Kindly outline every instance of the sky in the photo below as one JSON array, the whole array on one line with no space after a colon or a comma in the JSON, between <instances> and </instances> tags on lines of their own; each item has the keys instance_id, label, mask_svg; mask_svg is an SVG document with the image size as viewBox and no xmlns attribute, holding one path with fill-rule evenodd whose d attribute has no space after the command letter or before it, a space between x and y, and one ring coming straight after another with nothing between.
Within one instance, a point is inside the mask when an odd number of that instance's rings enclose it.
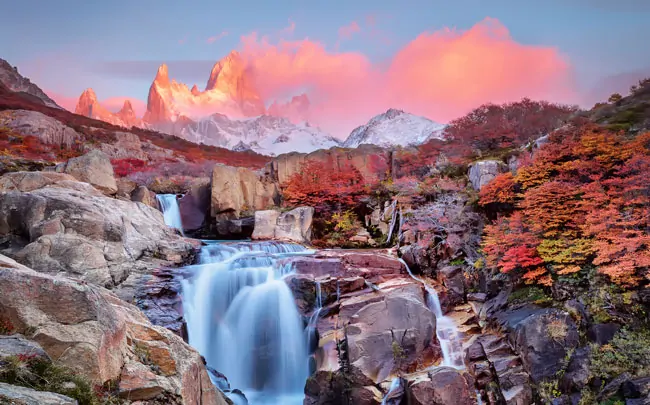
<instances>
[{"instance_id":1,"label":"sky","mask_svg":"<svg viewBox=\"0 0 650 405\"><path fill-rule=\"evenodd\" d=\"M105 105L115 111L126 97L132 100L137 113L143 113L149 87L160 63L168 63L171 78L203 89L213 64L234 49L243 53L256 73L256 81L266 104L306 91L313 104L315 121L338 132L394 106L444 123L487 101L502 102L528 97L589 106L614 91L625 92L637 79L650 75L650 45L647 28L650 17L650 0L511 0L303 1L227 1L117 0L100 2L72 0L21 0L16 7L4 8L0 18L0 57L7 60L64 106L72 108L84 88L92 87Z\"/></svg>"}]
</instances>

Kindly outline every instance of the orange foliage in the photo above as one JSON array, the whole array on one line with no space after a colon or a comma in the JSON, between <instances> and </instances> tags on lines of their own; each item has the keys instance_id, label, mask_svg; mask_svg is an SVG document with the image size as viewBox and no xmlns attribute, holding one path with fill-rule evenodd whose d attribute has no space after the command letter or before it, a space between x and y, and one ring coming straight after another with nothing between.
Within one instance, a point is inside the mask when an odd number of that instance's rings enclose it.
<instances>
[{"instance_id":1,"label":"orange foliage","mask_svg":"<svg viewBox=\"0 0 650 405\"><path fill-rule=\"evenodd\" d=\"M510 178L504 174L481 193L481 204L506 201L513 202L512 188L521 187L521 200L515 202L516 210L509 218L501 217L493 224L486 227L483 245L488 264L508 273L520 270L524 281L548 284L551 280L550 276L567 275L580 272L587 265L594 264L615 283L629 287L650 280L650 158L650 134L639 135L633 140L591 125L563 129L554 133L531 162L520 168L516 176Z\"/></svg>"},{"instance_id":2,"label":"orange foliage","mask_svg":"<svg viewBox=\"0 0 650 405\"><path fill-rule=\"evenodd\" d=\"M481 189L479 195L480 197L479 204L485 206L489 204L507 204L511 205L515 203L516 194L515 193L515 183L511 172L503 173L498 175L489 183Z\"/></svg>"}]
</instances>

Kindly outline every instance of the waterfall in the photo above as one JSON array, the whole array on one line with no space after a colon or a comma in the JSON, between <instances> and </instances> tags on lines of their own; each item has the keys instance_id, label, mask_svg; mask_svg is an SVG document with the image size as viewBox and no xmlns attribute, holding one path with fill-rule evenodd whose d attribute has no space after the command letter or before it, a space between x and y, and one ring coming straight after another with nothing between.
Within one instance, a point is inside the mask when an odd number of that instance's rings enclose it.
<instances>
[{"instance_id":1,"label":"waterfall","mask_svg":"<svg viewBox=\"0 0 650 405\"><path fill-rule=\"evenodd\" d=\"M156 197L162 210L165 224L173 228L177 229L184 235L180 211L176 194L158 194Z\"/></svg>"},{"instance_id":2,"label":"waterfall","mask_svg":"<svg viewBox=\"0 0 650 405\"><path fill-rule=\"evenodd\" d=\"M299 245L274 242L240 242L236 243L213 243L203 247L199 255L197 265L187 267L193 276L182 282L183 306L188 329L189 343L205 357L209 366L226 375L232 388L243 390L251 405L266 404L302 404L304 384L308 375L308 354L302 319L296 307L293 295L282 278L291 271L291 266L281 259L286 257L314 253Z\"/></svg>"},{"instance_id":3,"label":"waterfall","mask_svg":"<svg viewBox=\"0 0 650 405\"><path fill-rule=\"evenodd\" d=\"M401 380L399 377L392 379L389 389L387 393L382 400L381 405L396 405L401 401L404 391Z\"/></svg>"},{"instance_id":4,"label":"waterfall","mask_svg":"<svg viewBox=\"0 0 650 405\"><path fill-rule=\"evenodd\" d=\"M437 337L441 347L443 358L442 366L447 366L460 369L464 368L462 345L458 335L458 330L453 320L443 314L438 295L434 289L428 285L421 279L415 276L411 271L409 267L403 259L399 259L405 266L409 275L415 280L423 284L427 293L426 299L428 308L433 312L436 318L436 329Z\"/></svg>"}]
</instances>

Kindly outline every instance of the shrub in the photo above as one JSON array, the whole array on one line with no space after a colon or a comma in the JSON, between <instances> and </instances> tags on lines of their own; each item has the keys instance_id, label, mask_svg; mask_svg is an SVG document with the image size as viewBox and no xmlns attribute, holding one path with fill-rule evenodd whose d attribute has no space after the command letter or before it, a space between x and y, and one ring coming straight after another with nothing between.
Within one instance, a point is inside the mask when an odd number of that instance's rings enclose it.
<instances>
[{"instance_id":1,"label":"shrub","mask_svg":"<svg viewBox=\"0 0 650 405\"><path fill-rule=\"evenodd\" d=\"M629 373L634 377L645 377L650 376L650 330L631 331L626 329L621 329L614 337L610 343L601 346L593 345L591 357L591 371L594 376L606 379L611 379L625 372Z\"/></svg>"}]
</instances>

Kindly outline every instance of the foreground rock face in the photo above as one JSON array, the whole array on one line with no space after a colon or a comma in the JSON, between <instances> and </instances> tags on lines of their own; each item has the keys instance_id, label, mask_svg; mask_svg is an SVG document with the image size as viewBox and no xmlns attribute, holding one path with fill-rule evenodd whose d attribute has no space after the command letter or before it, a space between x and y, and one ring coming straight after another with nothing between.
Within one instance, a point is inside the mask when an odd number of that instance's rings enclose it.
<instances>
[{"instance_id":1,"label":"foreground rock face","mask_svg":"<svg viewBox=\"0 0 650 405\"><path fill-rule=\"evenodd\" d=\"M201 356L178 337L165 328L153 326L137 308L120 300L110 292L100 287L81 284L62 277L56 277L36 272L0 254L0 315L5 322L13 325L14 332L23 334L26 338L38 344L47 355L97 384L103 384L109 381L116 382L119 395L132 400L155 400L164 403L203 405L223 405L227 402L211 383Z\"/></svg>"},{"instance_id":2,"label":"foreground rock face","mask_svg":"<svg viewBox=\"0 0 650 405\"><path fill-rule=\"evenodd\" d=\"M0 403L4 404L19 405L77 405L77 401L65 396L53 393L38 391L28 388L1 383L0 384Z\"/></svg>"},{"instance_id":3,"label":"foreground rock face","mask_svg":"<svg viewBox=\"0 0 650 405\"><path fill-rule=\"evenodd\" d=\"M255 223L252 238L257 240L272 239L290 241L300 243L308 243L311 241L312 225L314 211L313 207L299 207L284 213L275 210L255 211Z\"/></svg>"},{"instance_id":4,"label":"foreground rock face","mask_svg":"<svg viewBox=\"0 0 650 405\"><path fill-rule=\"evenodd\" d=\"M75 182L67 174L34 172L30 173L10 173L0 177L0 236L3 240L2 252L39 271L52 274L63 273L101 286L112 287L120 284L131 275L147 270L141 259L155 257L180 264L192 254L192 245L186 240L177 235L165 225L162 215L159 211L143 204L124 201L106 197L87 183Z\"/></svg>"},{"instance_id":5,"label":"foreground rock face","mask_svg":"<svg viewBox=\"0 0 650 405\"><path fill-rule=\"evenodd\" d=\"M71 159L67 162L64 171L74 177L79 181L86 182L108 195L114 195L118 190L114 174L113 167L108 156L104 153L98 150L94 150L84 155Z\"/></svg>"}]
</instances>

